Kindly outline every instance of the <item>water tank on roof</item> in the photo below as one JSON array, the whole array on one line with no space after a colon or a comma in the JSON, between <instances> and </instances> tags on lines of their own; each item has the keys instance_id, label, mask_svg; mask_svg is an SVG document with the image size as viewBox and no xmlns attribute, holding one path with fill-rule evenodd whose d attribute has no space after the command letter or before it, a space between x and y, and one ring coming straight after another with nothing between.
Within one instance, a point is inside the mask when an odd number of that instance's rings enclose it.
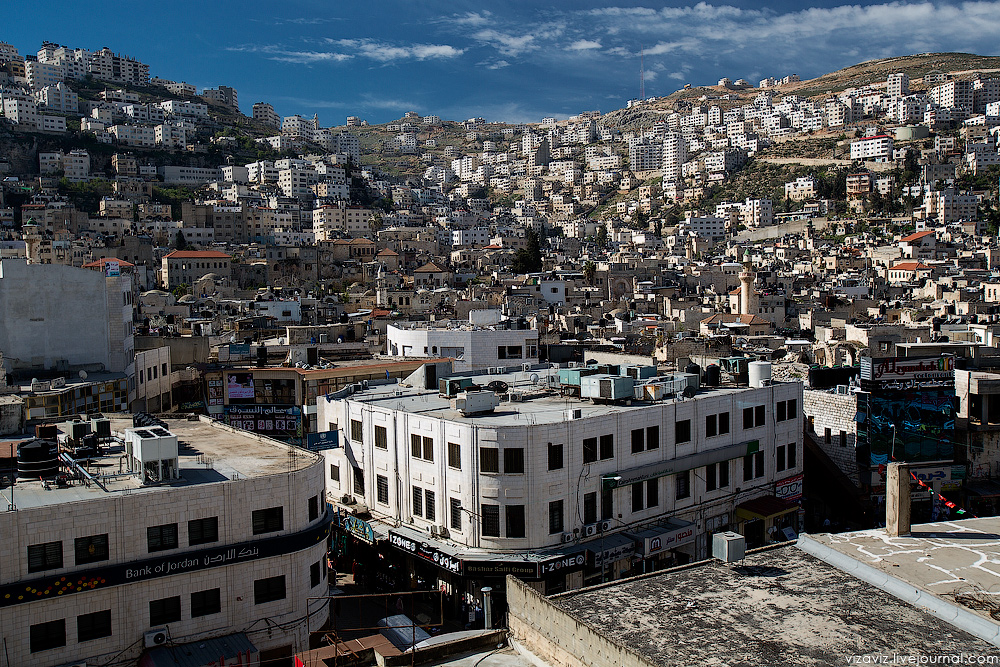
<instances>
[{"instance_id":1,"label":"water tank on roof","mask_svg":"<svg viewBox=\"0 0 1000 667\"><path fill-rule=\"evenodd\" d=\"M709 364L705 370L705 382L706 386L714 387L719 385L721 382L721 368L716 364Z\"/></svg>"},{"instance_id":2,"label":"water tank on roof","mask_svg":"<svg viewBox=\"0 0 1000 667\"><path fill-rule=\"evenodd\" d=\"M58 447L55 442L41 439L34 439L21 443L18 447L18 477L24 479L53 478L57 476L59 467L58 456Z\"/></svg>"},{"instance_id":3,"label":"water tank on roof","mask_svg":"<svg viewBox=\"0 0 1000 667\"><path fill-rule=\"evenodd\" d=\"M767 386L771 380L771 363L764 361L756 361L748 363L748 379L749 386L757 388Z\"/></svg>"}]
</instances>

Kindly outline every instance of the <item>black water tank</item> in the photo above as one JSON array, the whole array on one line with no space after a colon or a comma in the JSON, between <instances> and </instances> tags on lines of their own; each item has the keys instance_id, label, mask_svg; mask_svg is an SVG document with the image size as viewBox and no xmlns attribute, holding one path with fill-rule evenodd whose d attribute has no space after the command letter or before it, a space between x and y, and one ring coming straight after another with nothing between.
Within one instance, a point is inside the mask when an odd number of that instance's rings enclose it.
<instances>
[{"instance_id":1,"label":"black water tank","mask_svg":"<svg viewBox=\"0 0 1000 667\"><path fill-rule=\"evenodd\" d=\"M709 364L705 370L705 382L706 386L719 386L721 382L721 368L716 364Z\"/></svg>"},{"instance_id":2,"label":"black water tank","mask_svg":"<svg viewBox=\"0 0 1000 667\"><path fill-rule=\"evenodd\" d=\"M59 467L58 456L58 448L56 443L49 440L33 439L22 443L18 447L18 477L24 479L53 478L57 476Z\"/></svg>"},{"instance_id":3,"label":"black water tank","mask_svg":"<svg viewBox=\"0 0 1000 667\"><path fill-rule=\"evenodd\" d=\"M701 367L697 364L691 361L685 368L685 372L689 374L693 374L700 378L701 376Z\"/></svg>"}]
</instances>

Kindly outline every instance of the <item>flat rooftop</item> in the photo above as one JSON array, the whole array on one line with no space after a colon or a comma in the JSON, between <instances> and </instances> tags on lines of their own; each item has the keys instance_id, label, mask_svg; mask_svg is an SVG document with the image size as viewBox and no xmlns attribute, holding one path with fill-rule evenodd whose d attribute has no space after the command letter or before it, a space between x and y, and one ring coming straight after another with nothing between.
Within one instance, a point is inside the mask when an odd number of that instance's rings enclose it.
<instances>
[{"instance_id":1,"label":"flat rooftop","mask_svg":"<svg viewBox=\"0 0 1000 667\"><path fill-rule=\"evenodd\" d=\"M132 428L132 415L109 415L115 441L101 447L101 455L91 459L89 465L81 460L81 466L105 485L106 491L96 484L75 480L67 487L59 487L53 481L47 491L41 481L18 480L13 489L13 504L22 509L105 498L121 493L156 493L173 488L292 472L304 468L318 460L319 455L307 450L223 425L204 418L194 421L183 419L166 419L167 429L178 438L179 452L178 460L180 479L155 486L142 486L137 475L123 474L124 430ZM11 501L11 486L3 486L0 493L7 502ZM1 471L0 476L9 475L9 471Z\"/></svg>"},{"instance_id":2,"label":"flat rooftop","mask_svg":"<svg viewBox=\"0 0 1000 667\"><path fill-rule=\"evenodd\" d=\"M748 386L722 385L715 387L702 387L693 398L669 398L654 402L634 399L627 406L624 402L596 404L588 399L561 395L557 370L542 367L524 371L489 374L478 372L440 376L450 378L469 377L485 391L489 383L499 381L506 384L510 391L522 394L523 401L506 401L501 396L501 403L491 412L467 416L452 408L449 398L440 396L438 390L403 384L379 384L355 393L347 398L375 406L456 421L473 420L479 426L511 426L531 424L565 423L567 410L581 410L582 418L640 410L665 403L691 401L704 397L750 391ZM651 377L637 382L650 382ZM774 385L784 384L775 380Z\"/></svg>"},{"instance_id":3,"label":"flat rooftop","mask_svg":"<svg viewBox=\"0 0 1000 667\"><path fill-rule=\"evenodd\" d=\"M888 594L790 545L750 552L743 563L729 565L716 561L706 561L686 567L549 597L551 602L611 639L637 652L656 665L818 665L849 664L853 656L874 656L891 655L996 654L996 647Z\"/></svg>"},{"instance_id":4,"label":"flat rooftop","mask_svg":"<svg viewBox=\"0 0 1000 667\"><path fill-rule=\"evenodd\" d=\"M803 535L802 547L812 552L808 541L847 557L907 586L924 592L956 608L971 612L996 624L1000 624L1000 517L987 517L914 525L908 537L889 537L884 528L836 534ZM826 560L836 561L835 557L820 556Z\"/></svg>"}]
</instances>

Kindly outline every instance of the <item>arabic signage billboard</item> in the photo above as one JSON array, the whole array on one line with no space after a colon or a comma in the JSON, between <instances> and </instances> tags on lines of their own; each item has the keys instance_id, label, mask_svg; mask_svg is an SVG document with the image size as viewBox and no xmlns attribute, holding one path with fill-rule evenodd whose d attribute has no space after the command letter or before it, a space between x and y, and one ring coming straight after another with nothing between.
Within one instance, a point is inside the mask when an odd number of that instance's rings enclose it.
<instances>
[{"instance_id":1,"label":"arabic signage billboard","mask_svg":"<svg viewBox=\"0 0 1000 667\"><path fill-rule=\"evenodd\" d=\"M230 399L254 399L254 388L253 375L249 373L232 373L227 375L227 394Z\"/></svg>"},{"instance_id":2,"label":"arabic signage billboard","mask_svg":"<svg viewBox=\"0 0 1000 667\"><path fill-rule=\"evenodd\" d=\"M954 380L955 356L942 356L929 358L874 358L862 357L860 361L862 381L877 383L886 383L895 381Z\"/></svg>"}]
</instances>

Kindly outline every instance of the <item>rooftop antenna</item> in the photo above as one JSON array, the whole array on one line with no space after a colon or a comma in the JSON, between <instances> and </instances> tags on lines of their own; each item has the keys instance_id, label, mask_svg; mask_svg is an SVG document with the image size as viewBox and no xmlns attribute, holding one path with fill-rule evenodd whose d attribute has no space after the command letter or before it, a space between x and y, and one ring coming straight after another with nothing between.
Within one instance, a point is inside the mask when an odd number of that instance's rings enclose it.
<instances>
[{"instance_id":1,"label":"rooftop antenna","mask_svg":"<svg viewBox=\"0 0 1000 667\"><path fill-rule=\"evenodd\" d=\"M645 101L644 84L644 48L641 44L640 49L640 101Z\"/></svg>"}]
</instances>

